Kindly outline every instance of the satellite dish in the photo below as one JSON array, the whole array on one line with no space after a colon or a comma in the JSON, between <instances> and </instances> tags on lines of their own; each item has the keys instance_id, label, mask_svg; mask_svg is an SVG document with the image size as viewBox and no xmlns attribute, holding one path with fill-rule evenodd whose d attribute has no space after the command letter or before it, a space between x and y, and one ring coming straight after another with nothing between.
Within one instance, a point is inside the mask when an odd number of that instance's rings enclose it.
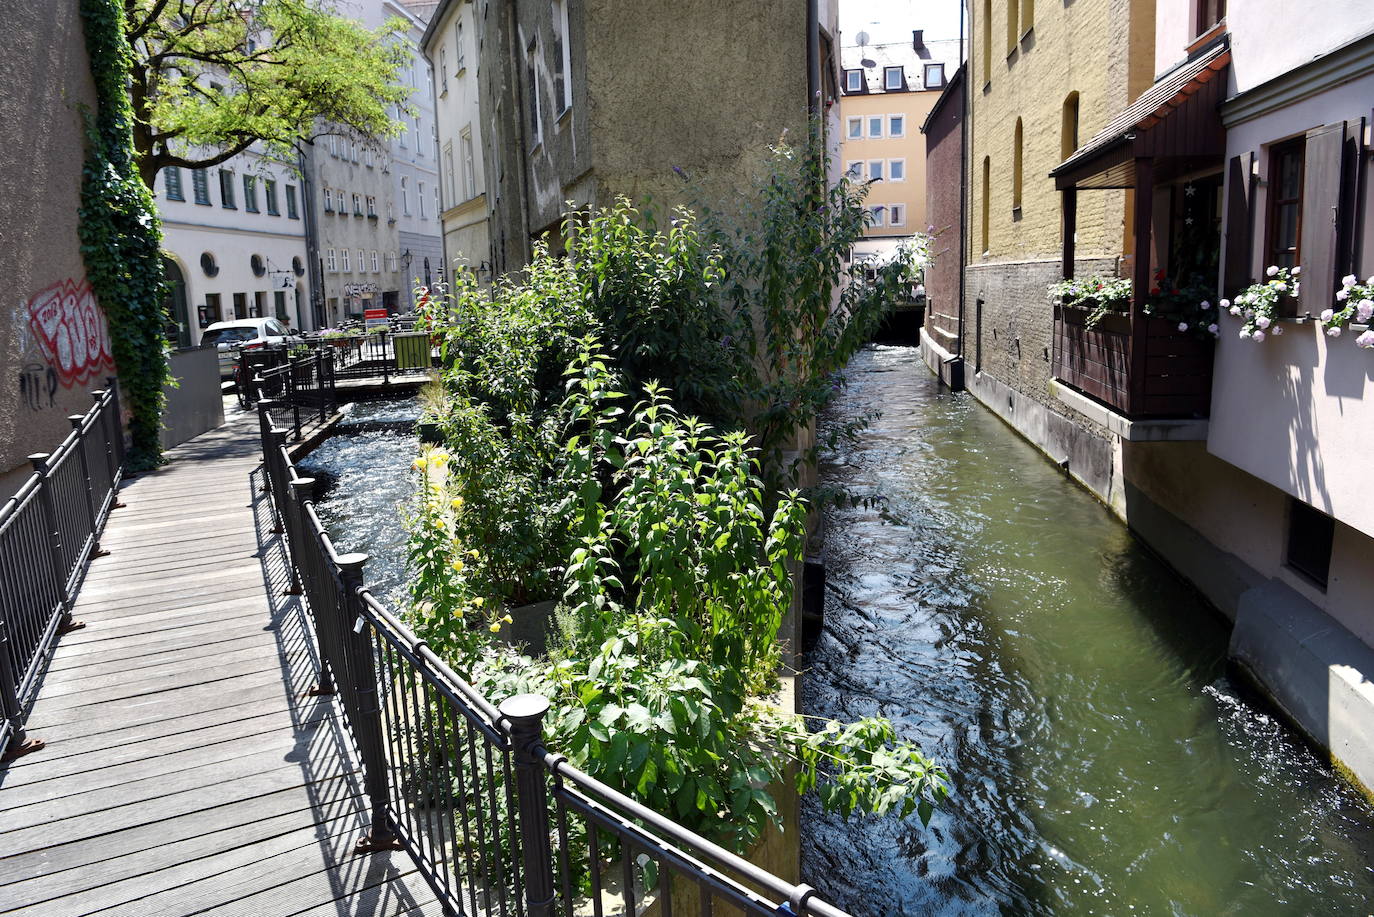
<instances>
[{"instance_id":1,"label":"satellite dish","mask_svg":"<svg viewBox=\"0 0 1374 917\"><path fill-rule=\"evenodd\" d=\"M860 62L862 67L869 69L875 68L877 65L876 61L869 58L863 58Z\"/></svg>"},{"instance_id":2,"label":"satellite dish","mask_svg":"<svg viewBox=\"0 0 1374 917\"><path fill-rule=\"evenodd\" d=\"M866 31L859 31L855 36L855 40L859 46L866 46L870 37Z\"/></svg>"}]
</instances>

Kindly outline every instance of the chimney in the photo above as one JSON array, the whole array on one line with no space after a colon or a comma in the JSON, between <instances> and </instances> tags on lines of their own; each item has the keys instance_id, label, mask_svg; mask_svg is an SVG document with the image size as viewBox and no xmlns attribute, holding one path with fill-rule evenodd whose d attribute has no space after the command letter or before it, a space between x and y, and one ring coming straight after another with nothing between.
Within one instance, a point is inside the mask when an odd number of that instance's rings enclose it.
<instances>
[{"instance_id":1,"label":"chimney","mask_svg":"<svg viewBox=\"0 0 1374 917\"><path fill-rule=\"evenodd\" d=\"M923 30L913 30L913 50L920 51L924 47L923 40Z\"/></svg>"}]
</instances>

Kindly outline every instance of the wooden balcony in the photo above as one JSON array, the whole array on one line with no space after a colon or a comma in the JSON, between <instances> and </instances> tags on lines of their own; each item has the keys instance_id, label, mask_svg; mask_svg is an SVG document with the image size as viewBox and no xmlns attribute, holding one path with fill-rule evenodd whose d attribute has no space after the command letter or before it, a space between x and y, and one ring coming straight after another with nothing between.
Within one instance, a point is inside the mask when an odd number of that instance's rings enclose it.
<instances>
[{"instance_id":1,"label":"wooden balcony","mask_svg":"<svg viewBox=\"0 0 1374 917\"><path fill-rule=\"evenodd\" d=\"M1142 316L1134 318L1138 326L1132 334L1132 316L1125 313L1108 313L1093 329L1086 326L1089 309L1062 305L1055 308L1053 376L1130 419L1207 417L1210 402L1213 343L1179 331L1174 324L1164 319Z\"/></svg>"}]
</instances>

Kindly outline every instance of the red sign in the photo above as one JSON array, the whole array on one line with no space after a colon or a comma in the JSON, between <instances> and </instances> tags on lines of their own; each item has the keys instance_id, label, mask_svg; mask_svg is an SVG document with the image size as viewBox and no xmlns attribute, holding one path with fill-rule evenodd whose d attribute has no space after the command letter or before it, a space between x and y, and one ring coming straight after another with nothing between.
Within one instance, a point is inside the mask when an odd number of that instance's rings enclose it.
<instances>
[{"instance_id":1,"label":"red sign","mask_svg":"<svg viewBox=\"0 0 1374 917\"><path fill-rule=\"evenodd\" d=\"M378 309L370 309L364 310L364 316L365 320L382 319L387 319L388 313L385 308L380 308Z\"/></svg>"}]
</instances>

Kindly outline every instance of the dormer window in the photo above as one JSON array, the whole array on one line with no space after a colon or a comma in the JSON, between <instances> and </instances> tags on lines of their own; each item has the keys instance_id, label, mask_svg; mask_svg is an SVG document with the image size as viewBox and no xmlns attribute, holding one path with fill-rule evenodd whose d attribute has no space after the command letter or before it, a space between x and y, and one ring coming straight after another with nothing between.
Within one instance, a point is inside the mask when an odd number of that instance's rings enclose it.
<instances>
[{"instance_id":1,"label":"dormer window","mask_svg":"<svg viewBox=\"0 0 1374 917\"><path fill-rule=\"evenodd\" d=\"M884 67L884 85L886 90L900 90L904 88L904 76L902 67Z\"/></svg>"},{"instance_id":2,"label":"dormer window","mask_svg":"<svg viewBox=\"0 0 1374 917\"><path fill-rule=\"evenodd\" d=\"M929 89L942 88L945 84L944 63L930 63L924 65L924 82L925 88Z\"/></svg>"},{"instance_id":3,"label":"dormer window","mask_svg":"<svg viewBox=\"0 0 1374 917\"><path fill-rule=\"evenodd\" d=\"M846 92L853 93L863 92L863 70L846 70Z\"/></svg>"}]
</instances>

